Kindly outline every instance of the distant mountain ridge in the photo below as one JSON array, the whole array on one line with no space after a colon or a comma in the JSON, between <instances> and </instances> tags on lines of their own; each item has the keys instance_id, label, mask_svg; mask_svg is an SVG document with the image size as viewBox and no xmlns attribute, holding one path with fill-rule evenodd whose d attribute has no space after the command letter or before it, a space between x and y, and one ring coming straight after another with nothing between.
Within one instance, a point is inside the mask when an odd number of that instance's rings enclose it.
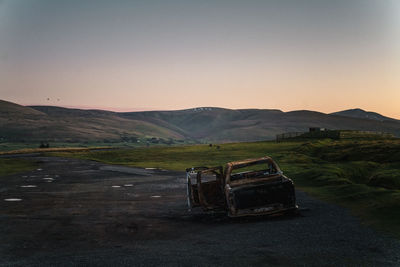
<instances>
[{"instance_id":1,"label":"distant mountain ridge","mask_svg":"<svg viewBox=\"0 0 400 267\"><path fill-rule=\"evenodd\" d=\"M342 111L331 113L332 115L336 115L349 117L358 118L368 119L380 121L396 121L400 122L400 121L392 118L387 117L375 112L367 111L363 110L359 108L355 108L357 109L350 109Z\"/></svg>"},{"instance_id":2,"label":"distant mountain ridge","mask_svg":"<svg viewBox=\"0 0 400 267\"><path fill-rule=\"evenodd\" d=\"M276 135L285 132L307 131L309 127L321 127L331 129L359 130L388 132L400 137L400 121L382 116L376 113L374 119L370 117L356 117L353 112L344 111L332 114L303 110L287 112L274 109L243 109L235 110L213 107L204 107L172 111L115 112L100 110L87 110L75 109L52 106L23 106L5 101L0 101L0 141L16 141L35 142L44 140L53 141L81 142L88 141L122 141L131 142L139 138L162 138L166 140L181 140L197 142L229 142L266 140L275 139Z\"/></svg>"}]
</instances>

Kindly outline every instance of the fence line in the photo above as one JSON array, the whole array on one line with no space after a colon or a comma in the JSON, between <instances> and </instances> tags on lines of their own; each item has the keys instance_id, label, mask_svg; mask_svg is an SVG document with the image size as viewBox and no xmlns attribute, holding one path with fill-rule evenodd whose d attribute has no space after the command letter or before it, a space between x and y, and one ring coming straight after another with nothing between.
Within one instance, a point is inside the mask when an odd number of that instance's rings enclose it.
<instances>
[{"instance_id":1,"label":"fence line","mask_svg":"<svg viewBox=\"0 0 400 267\"><path fill-rule=\"evenodd\" d=\"M326 131L304 132L289 132L276 135L276 141L280 141L286 139L288 139L301 136L305 138L327 138L340 139L363 137L368 137L368 135L378 136L384 138L392 138L396 137L392 134L379 131L373 131L351 130L324 130Z\"/></svg>"}]
</instances>

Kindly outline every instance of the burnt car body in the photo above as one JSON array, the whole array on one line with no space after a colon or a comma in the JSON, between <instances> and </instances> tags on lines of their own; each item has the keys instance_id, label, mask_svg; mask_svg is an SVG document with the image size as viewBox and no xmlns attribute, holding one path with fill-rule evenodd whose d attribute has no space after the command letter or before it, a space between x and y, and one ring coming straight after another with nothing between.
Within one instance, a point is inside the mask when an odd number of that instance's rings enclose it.
<instances>
[{"instance_id":1,"label":"burnt car body","mask_svg":"<svg viewBox=\"0 0 400 267\"><path fill-rule=\"evenodd\" d=\"M297 210L294 185L291 179L283 175L278 165L269 157L263 157L261 158L231 162L227 163L224 168L220 166L210 168L206 167L195 167L186 169L187 187L187 199L190 212L193 208L200 207L206 211L227 211L229 217L235 217L253 215L264 215L281 214Z\"/></svg>"}]
</instances>

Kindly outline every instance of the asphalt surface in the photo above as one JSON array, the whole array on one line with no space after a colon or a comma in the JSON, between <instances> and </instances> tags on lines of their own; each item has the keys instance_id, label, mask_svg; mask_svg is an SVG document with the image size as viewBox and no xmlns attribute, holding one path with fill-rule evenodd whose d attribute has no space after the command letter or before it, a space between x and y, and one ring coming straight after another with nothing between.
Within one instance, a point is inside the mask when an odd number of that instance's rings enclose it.
<instances>
[{"instance_id":1,"label":"asphalt surface","mask_svg":"<svg viewBox=\"0 0 400 267\"><path fill-rule=\"evenodd\" d=\"M300 215L270 218L263 217L231 219L222 214L205 214L200 211L188 213L186 206L185 176L183 172L144 169L107 165L90 161L59 158L49 158L30 155L29 159L41 162L39 169L26 173L10 176L0 177L0 266L250 266L400 266L400 241L376 232L362 224L345 209L316 200L301 192L297 192L298 205L303 208Z\"/></svg>"}]
</instances>

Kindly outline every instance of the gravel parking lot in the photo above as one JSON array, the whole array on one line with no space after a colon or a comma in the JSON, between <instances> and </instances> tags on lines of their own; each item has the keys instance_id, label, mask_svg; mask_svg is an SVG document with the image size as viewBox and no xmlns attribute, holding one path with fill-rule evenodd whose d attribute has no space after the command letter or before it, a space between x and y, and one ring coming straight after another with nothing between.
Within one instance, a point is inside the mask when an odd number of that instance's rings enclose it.
<instances>
[{"instance_id":1,"label":"gravel parking lot","mask_svg":"<svg viewBox=\"0 0 400 267\"><path fill-rule=\"evenodd\" d=\"M185 176L183 172L113 166L90 161L30 155L27 159L41 162L37 170L26 173L0 177L0 266L7 266L207 266L245 266L249 265L284 266L400 266L400 241L376 232L362 224L345 209L319 201L300 191L297 192L298 204L303 209L299 215L270 218L263 217L231 219L222 214L203 214L200 210L190 214L186 208Z\"/></svg>"}]
</instances>

